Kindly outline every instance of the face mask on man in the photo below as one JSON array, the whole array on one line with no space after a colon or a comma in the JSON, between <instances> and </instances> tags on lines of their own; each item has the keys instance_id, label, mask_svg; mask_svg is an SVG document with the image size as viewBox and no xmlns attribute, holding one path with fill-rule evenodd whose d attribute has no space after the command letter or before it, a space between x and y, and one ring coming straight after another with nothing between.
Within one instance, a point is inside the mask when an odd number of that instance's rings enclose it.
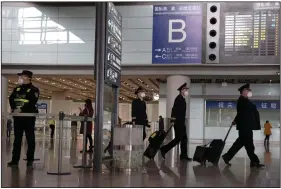
<instances>
[{"instance_id":1,"label":"face mask on man","mask_svg":"<svg viewBox=\"0 0 281 189\"><path fill-rule=\"evenodd\" d=\"M252 97L252 92L251 91L247 93L247 97L250 98Z\"/></svg>"},{"instance_id":2,"label":"face mask on man","mask_svg":"<svg viewBox=\"0 0 281 189\"><path fill-rule=\"evenodd\" d=\"M189 93L187 92L189 91L185 91L184 93L184 97L187 97Z\"/></svg>"},{"instance_id":3,"label":"face mask on man","mask_svg":"<svg viewBox=\"0 0 281 189\"><path fill-rule=\"evenodd\" d=\"M143 98L145 97L145 93L143 91L141 94L140 92L140 97Z\"/></svg>"},{"instance_id":4,"label":"face mask on man","mask_svg":"<svg viewBox=\"0 0 281 189\"><path fill-rule=\"evenodd\" d=\"M24 80L21 78L18 79L18 84L21 85L24 83Z\"/></svg>"}]
</instances>

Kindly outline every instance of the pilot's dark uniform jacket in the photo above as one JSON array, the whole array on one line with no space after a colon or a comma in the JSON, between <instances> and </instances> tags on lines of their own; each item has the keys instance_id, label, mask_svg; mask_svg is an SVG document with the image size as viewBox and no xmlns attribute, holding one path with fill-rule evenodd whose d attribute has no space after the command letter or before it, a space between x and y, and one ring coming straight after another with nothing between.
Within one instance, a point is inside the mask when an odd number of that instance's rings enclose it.
<instances>
[{"instance_id":1,"label":"pilot's dark uniform jacket","mask_svg":"<svg viewBox=\"0 0 281 189\"><path fill-rule=\"evenodd\" d=\"M148 123L146 109L146 105L145 101L140 99L141 98L137 98L132 101L132 107L131 111L132 121L133 122L137 125L143 125L143 141L146 138L146 134L145 127L148 127ZM136 94L137 94L141 91L143 91L143 89L142 88L138 88L135 93Z\"/></svg>"},{"instance_id":2,"label":"pilot's dark uniform jacket","mask_svg":"<svg viewBox=\"0 0 281 189\"><path fill-rule=\"evenodd\" d=\"M180 148L181 146L181 157L187 157L187 138L185 120L186 122L186 101L182 94L179 94L176 98L172 109L171 118L171 122L174 122L174 124L175 138L170 142L166 145L161 148L161 152L165 154L166 153L174 147L180 142L181 143ZM181 91L183 88L187 88L187 84L186 83L179 87L177 91Z\"/></svg>"},{"instance_id":3,"label":"pilot's dark uniform jacket","mask_svg":"<svg viewBox=\"0 0 281 189\"><path fill-rule=\"evenodd\" d=\"M21 147L23 132L25 132L26 138L28 145L27 156L27 160L31 163L34 159L35 143L35 136L34 131L35 127L35 123L36 117L22 117L14 116L14 131L15 137L13 147L13 153L12 162L16 163L19 161L21 152ZM13 91L9 98L9 100L12 112L14 112L17 108L22 113L38 113L38 110L36 106L39 96L39 89L30 83L28 84L24 84L16 87ZM17 75L27 75L31 78L33 73L28 71L24 71Z\"/></svg>"},{"instance_id":4,"label":"pilot's dark uniform jacket","mask_svg":"<svg viewBox=\"0 0 281 189\"><path fill-rule=\"evenodd\" d=\"M254 154L255 148L253 142L253 130L261 130L259 113L255 105L247 98L241 95L237 101L237 114L234 120L234 124L235 122L238 131L238 135L239 135L237 139L229 150L223 157L226 161L227 162L229 162L242 147L244 146L251 161L251 163L259 164L260 163L259 159L255 153ZM247 84L239 88L239 90L241 94L244 89L249 89L251 85Z\"/></svg>"}]
</instances>

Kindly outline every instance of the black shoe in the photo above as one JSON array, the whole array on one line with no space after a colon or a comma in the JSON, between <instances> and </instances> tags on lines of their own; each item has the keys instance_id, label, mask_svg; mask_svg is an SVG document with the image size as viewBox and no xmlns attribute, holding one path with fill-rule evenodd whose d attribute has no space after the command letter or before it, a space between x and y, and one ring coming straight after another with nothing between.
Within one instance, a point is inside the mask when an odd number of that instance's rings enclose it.
<instances>
[{"instance_id":1,"label":"black shoe","mask_svg":"<svg viewBox=\"0 0 281 189\"><path fill-rule=\"evenodd\" d=\"M222 158L224 161L226 165L231 166L231 163L230 165L229 160L227 160L225 153L222 157Z\"/></svg>"},{"instance_id":2,"label":"black shoe","mask_svg":"<svg viewBox=\"0 0 281 189\"><path fill-rule=\"evenodd\" d=\"M29 167L33 167L33 161L27 161L27 162L26 166Z\"/></svg>"},{"instance_id":3,"label":"black shoe","mask_svg":"<svg viewBox=\"0 0 281 189\"><path fill-rule=\"evenodd\" d=\"M250 163L250 167L252 168L256 167L257 168L262 168L266 165L258 163L257 163Z\"/></svg>"},{"instance_id":4,"label":"black shoe","mask_svg":"<svg viewBox=\"0 0 281 189\"><path fill-rule=\"evenodd\" d=\"M163 159L165 159L165 153L162 148L160 148L160 152Z\"/></svg>"},{"instance_id":5,"label":"black shoe","mask_svg":"<svg viewBox=\"0 0 281 189\"><path fill-rule=\"evenodd\" d=\"M190 158L186 155L180 155L180 160L192 161L192 158Z\"/></svg>"},{"instance_id":6,"label":"black shoe","mask_svg":"<svg viewBox=\"0 0 281 189\"><path fill-rule=\"evenodd\" d=\"M12 161L8 163L7 166L10 167L18 167L18 162L14 162Z\"/></svg>"}]
</instances>

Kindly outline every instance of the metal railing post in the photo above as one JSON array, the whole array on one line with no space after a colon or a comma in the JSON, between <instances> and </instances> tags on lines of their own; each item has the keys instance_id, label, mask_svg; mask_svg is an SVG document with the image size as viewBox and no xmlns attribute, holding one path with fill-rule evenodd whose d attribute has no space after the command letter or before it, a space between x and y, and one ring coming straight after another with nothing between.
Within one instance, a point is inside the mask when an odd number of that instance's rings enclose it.
<instances>
[{"instance_id":1,"label":"metal railing post","mask_svg":"<svg viewBox=\"0 0 281 189\"><path fill-rule=\"evenodd\" d=\"M87 140L87 122L88 120L87 116L84 116L84 121L83 136L83 145L82 160L82 165L75 165L72 167L77 168L92 168L92 165L88 164L90 165L87 165L86 153L87 145L86 146Z\"/></svg>"},{"instance_id":2,"label":"metal railing post","mask_svg":"<svg viewBox=\"0 0 281 189\"><path fill-rule=\"evenodd\" d=\"M59 142L58 146L59 144L58 153L58 171L56 172L47 172L47 174L56 175L68 175L72 173L68 172L62 172L62 143L63 127L65 114L63 112L59 112Z\"/></svg>"}]
</instances>

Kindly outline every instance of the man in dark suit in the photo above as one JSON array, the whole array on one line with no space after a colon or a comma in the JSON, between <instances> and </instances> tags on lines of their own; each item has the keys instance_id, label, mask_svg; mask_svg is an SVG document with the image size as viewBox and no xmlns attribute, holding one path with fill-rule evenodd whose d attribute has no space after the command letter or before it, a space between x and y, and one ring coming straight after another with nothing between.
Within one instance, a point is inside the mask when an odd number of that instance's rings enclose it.
<instances>
[{"instance_id":1,"label":"man in dark suit","mask_svg":"<svg viewBox=\"0 0 281 189\"><path fill-rule=\"evenodd\" d=\"M181 151L180 159L183 160L189 160L187 161L193 160L187 156L187 138L185 120L186 122L186 102L185 97L188 96L188 88L186 83L183 84L183 85L178 88L179 94L176 98L172 109L171 118L171 123L174 124L175 136L175 138L166 145L165 145L160 149L162 157L165 158L165 154L169 151L174 147L180 143Z\"/></svg>"},{"instance_id":2,"label":"man in dark suit","mask_svg":"<svg viewBox=\"0 0 281 189\"><path fill-rule=\"evenodd\" d=\"M133 100L132 103L131 115L132 117L132 122L136 124L137 125L143 125L143 141L146 137L146 134L145 127L149 127L147 117L146 108L146 104L144 100L145 94L145 92L143 88L139 87L135 92L138 98Z\"/></svg>"},{"instance_id":3,"label":"man in dark suit","mask_svg":"<svg viewBox=\"0 0 281 189\"><path fill-rule=\"evenodd\" d=\"M255 153L255 149L253 141L253 130L261 130L259 113L255 105L248 99L252 97L252 92L250 88L250 84L246 84L242 86L237 90L240 92L240 96L238 100L237 101L237 114L232 124L237 125L238 135L239 135L237 139L227 153L222 156L222 157L224 161L227 165L231 165L229 162L242 147L244 146L251 161L250 167L263 167L264 165L260 163L259 159Z\"/></svg>"}]
</instances>

